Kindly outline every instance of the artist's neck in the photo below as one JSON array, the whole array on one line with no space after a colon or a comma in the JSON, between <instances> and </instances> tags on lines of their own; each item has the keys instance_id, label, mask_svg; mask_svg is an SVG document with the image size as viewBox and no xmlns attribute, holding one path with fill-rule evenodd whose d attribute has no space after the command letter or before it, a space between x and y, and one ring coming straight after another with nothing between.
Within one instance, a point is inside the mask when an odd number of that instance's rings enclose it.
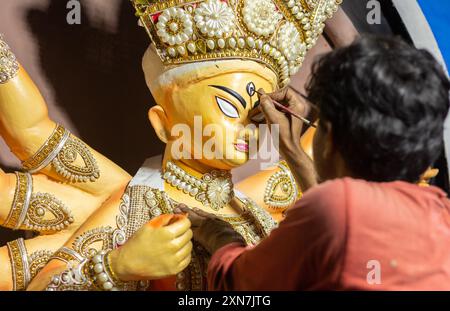
<instances>
[{"instance_id":1,"label":"artist's neck","mask_svg":"<svg viewBox=\"0 0 450 311\"><path fill-rule=\"evenodd\" d=\"M166 148L164 155L162 166L164 170L166 166L166 162L170 161L178 166L182 169L187 173L195 177L200 178L205 174L218 169L213 167L206 165L195 159L176 159L172 156L170 148Z\"/></svg>"}]
</instances>

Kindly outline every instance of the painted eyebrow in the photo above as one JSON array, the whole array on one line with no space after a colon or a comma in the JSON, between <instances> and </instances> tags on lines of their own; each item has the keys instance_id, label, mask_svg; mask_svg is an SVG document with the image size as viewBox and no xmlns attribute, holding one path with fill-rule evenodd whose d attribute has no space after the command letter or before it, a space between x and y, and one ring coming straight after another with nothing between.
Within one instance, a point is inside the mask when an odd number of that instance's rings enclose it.
<instances>
[{"instance_id":1,"label":"painted eyebrow","mask_svg":"<svg viewBox=\"0 0 450 311\"><path fill-rule=\"evenodd\" d=\"M245 109L247 104L245 100L240 94L233 90L224 86L214 85L209 85L209 86L223 91L226 92L234 97L240 102L244 109Z\"/></svg>"}]
</instances>

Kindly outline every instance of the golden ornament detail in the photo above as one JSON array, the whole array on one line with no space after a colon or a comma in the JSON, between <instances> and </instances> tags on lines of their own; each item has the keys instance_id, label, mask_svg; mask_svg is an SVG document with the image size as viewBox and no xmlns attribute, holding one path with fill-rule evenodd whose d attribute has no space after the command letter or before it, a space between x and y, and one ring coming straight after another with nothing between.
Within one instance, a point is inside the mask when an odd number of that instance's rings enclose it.
<instances>
[{"instance_id":1,"label":"golden ornament detail","mask_svg":"<svg viewBox=\"0 0 450 311\"><path fill-rule=\"evenodd\" d=\"M337 9L342 0L232 0L225 1L217 0L131 0L140 19L141 24L145 27L152 41L163 64L168 66L212 60L233 59L247 59L256 61L268 67L277 75L280 88L288 85L291 77L299 70L303 62L307 51L312 48L323 31L325 20L330 17Z\"/></svg>"},{"instance_id":2,"label":"golden ornament detail","mask_svg":"<svg viewBox=\"0 0 450 311\"><path fill-rule=\"evenodd\" d=\"M280 162L278 166L280 170L271 176L268 181L266 185L264 196L264 203L270 207L276 209L285 209L291 206L301 195L294 178L289 168L285 162Z\"/></svg>"},{"instance_id":3,"label":"golden ornament detail","mask_svg":"<svg viewBox=\"0 0 450 311\"><path fill-rule=\"evenodd\" d=\"M23 238L21 238L7 243L7 246L9 253L11 263L13 280L13 291L22 291L26 289L31 279L30 271L29 266L27 252Z\"/></svg>"},{"instance_id":4,"label":"golden ornament detail","mask_svg":"<svg viewBox=\"0 0 450 311\"><path fill-rule=\"evenodd\" d=\"M47 140L33 156L26 160L22 162L23 169L30 173L34 173L38 172L50 164L52 161L60 151L69 137L70 133L61 125L57 125L55 129L51 135Z\"/></svg>"},{"instance_id":5,"label":"golden ornament detail","mask_svg":"<svg viewBox=\"0 0 450 311\"><path fill-rule=\"evenodd\" d=\"M15 172L16 176L16 187L14 197L12 204L11 209L7 218L3 226L9 228L16 230L19 229L22 224L25 220L31 197L32 191L32 179L31 175L27 173Z\"/></svg>"},{"instance_id":6,"label":"golden ornament detail","mask_svg":"<svg viewBox=\"0 0 450 311\"><path fill-rule=\"evenodd\" d=\"M170 161L168 161L163 175L163 179L174 187L193 197L204 205L216 211L220 210L230 202L234 196L233 185L230 172L225 171L218 171L214 170L209 173L203 175L201 179L195 177L187 173L177 165Z\"/></svg>"},{"instance_id":7,"label":"golden ornament detail","mask_svg":"<svg viewBox=\"0 0 450 311\"><path fill-rule=\"evenodd\" d=\"M96 161L92 153L86 145L82 141L70 134L70 132L61 125L57 125L53 133L42 146L33 156L22 163L24 169L30 173L34 173L38 172L46 167L51 163L58 174L71 182L95 182L100 176L100 171Z\"/></svg>"},{"instance_id":8,"label":"golden ornament detail","mask_svg":"<svg viewBox=\"0 0 450 311\"><path fill-rule=\"evenodd\" d=\"M15 56L10 49L8 45L4 40L2 34L0 34L0 84L4 84L17 75L19 68L19 66Z\"/></svg>"},{"instance_id":9,"label":"golden ornament detail","mask_svg":"<svg viewBox=\"0 0 450 311\"><path fill-rule=\"evenodd\" d=\"M52 255L51 260L55 259L58 260L62 261L66 263L75 262L81 262L85 259L82 256L73 250L67 247L62 247Z\"/></svg>"},{"instance_id":10,"label":"golden ornament detail","mask_svg":"<svg viewBox=\"0 0 450 311\"><path fill-rule=\"evenodd\" d=\"M58 173L72 182L95 182L100 176L100 172L96 160L87 146L79 139L71 135L62 149L57 155L53 161L52 164ZM81 166L75 163L79 156L85 165Z\"/></svg>"},{"instance_id":11,"label":"golden ornament detail","mask_svg":"<svg viewBox=\"0 0 450 311\"><path fill-rule=\"evenodd\" d=\"M38 194L33 194L24 224L25 228L29 230L34 230L44 234L49 234L57 232L66 228L75 221L70 211L62 202L52 195L47 193L36 193Z\"/></svg>"},{"instance_id":12,"label":"golden ornament detail","mask_svg":"<svg viewBox=\"0 0 450 311\"><path fill-rule=\"evenodd\" d=\"M28 258L29 266L31 279L33 279L42 269L49 261L51 259L53 252L46 250L42 250L32 253Z\"/></svg>"},{"instance_id":13,"label":"golden ornament detail","mask_svg":"<svg viewBox=\"0 0 450 311\"><path fill-rule=\"evenodd\" d=\"M127 201L129 211L127 223L127 239L131 237L136 231L153 218L162 214L173 213L173 208L179 204L168 197L167 193L161 190L141 185L130 186L127 190ZM242 206L242 212L238 215L229 215L215 214L220 218L229 223L235 231L242 235L248 244L255 244L268 235L277 225L268 212L261 208L254 202L246 198L241 198L237 197ZM194 246L192 254L192 260L189 266L183 271L176 276L176 289L185 291L196 290L207 290L205 278L209 254L201 246L194 242Z\"/></svg>"},{"instance_id":14,"label":"golden ornament detail","mask_svg":"<svg viewBox=\"0 0 450 311\"><path fill-rule=\"evenodd\" d=\"M86 231L81 235L77 237L73 243L73 250L85 258L89 258L96 254L99 251L103 250L107 251L113 249L113 228L108 226L109 227L101 227Z\"/></svg>"},{"instance_id":15,"label":"golden ornament detail","mask_svg":"<svg viewBox=\"0 0 450 311\"><path fill-rule=\"evenodd\" d=\"M75 221L69 209L62 202L52 195L47 193L41 193L33 194L33 180L31 175L27 173L16 172L17 183L14 198L10 212L4 226L16 230L21 229L38 231L43 234L49 234L57 232L66 228Z\"/></svg>"}]
</instances>

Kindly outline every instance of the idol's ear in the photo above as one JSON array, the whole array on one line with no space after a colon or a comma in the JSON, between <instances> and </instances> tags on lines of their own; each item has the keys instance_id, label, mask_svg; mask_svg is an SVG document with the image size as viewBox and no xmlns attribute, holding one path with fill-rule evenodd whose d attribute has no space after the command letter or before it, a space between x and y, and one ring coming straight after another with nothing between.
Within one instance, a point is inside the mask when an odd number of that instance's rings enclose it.
<instances>
[{"instance_id":1,"label":"idol's ear","mask_svg":"<svg viewBox=\"0 0 450 311\"><path fill-rule=\"evenodd\" d=\"M148 116L151 123L159 139L163 142L167 144L170 136L170 132L168 128L169 125L168 122L167 116L164 110L161 106L157 105L149 109Z\"/></svg>"}]
</instances>

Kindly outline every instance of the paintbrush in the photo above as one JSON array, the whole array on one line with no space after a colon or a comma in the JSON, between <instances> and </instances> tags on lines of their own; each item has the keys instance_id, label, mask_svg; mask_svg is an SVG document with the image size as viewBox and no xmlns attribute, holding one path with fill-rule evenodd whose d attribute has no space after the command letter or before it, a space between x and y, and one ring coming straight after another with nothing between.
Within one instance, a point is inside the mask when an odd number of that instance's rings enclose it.
<instances>
[{"instance_id":1,"label":"paintbrush","mask_svg":"<svg viewBox=\"0 0 450 311\"><path fill-rule=\"evenodd\" d=\"M314 127L312 128L317 128L317 126L312 122L300 115L293 111L289 108L276 101L272 99L271 99L273 104L279 109L277 110L281 110L286 113L287 113L296 118L300 120L309 126ZM266 94L262 94L261 92L257 91L255 92L259 94L260 95L268 95Z\"/></svg>"}]
</instances>

